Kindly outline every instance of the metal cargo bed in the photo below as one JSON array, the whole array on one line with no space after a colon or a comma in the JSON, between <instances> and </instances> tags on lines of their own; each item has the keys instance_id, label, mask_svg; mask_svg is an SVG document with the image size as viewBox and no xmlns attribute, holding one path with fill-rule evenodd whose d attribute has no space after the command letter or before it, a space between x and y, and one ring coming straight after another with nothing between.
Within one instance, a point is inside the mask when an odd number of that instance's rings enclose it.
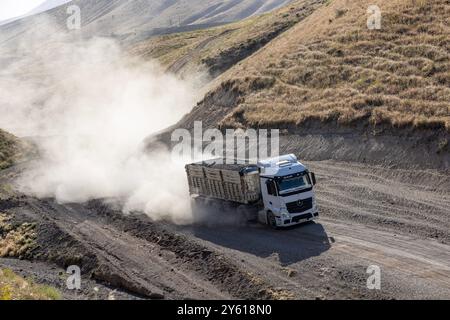
<instances>
[{"instance_id":1,"label":"metal cargo bed","mask_svg":"<svg viewBox=\"0 0 450 320\"><path fill-rule=\"evenodd\" d=\"M230 201L245 204L249 204L257 202L260 198L260 190L259 173L257 165L251 164L226 164L221 158L220 161L216 160L205 161L186 165L186 170L189 184L190 194Z\"/></svg>"}]
</instances>

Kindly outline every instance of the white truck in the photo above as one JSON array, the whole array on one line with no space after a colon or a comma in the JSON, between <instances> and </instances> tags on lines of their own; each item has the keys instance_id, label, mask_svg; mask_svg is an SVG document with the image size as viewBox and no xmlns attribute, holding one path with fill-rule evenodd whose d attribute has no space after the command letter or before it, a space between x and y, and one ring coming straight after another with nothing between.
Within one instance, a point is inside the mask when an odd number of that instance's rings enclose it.
<instances>
[{"instance_id":1,"label":"white truck","mask_svg":"<svg viewBox=\"0 0 450 320\"><path fill-rule=\"evenodd\" d=\"M190 193L196 208L212 207L217 211L226 213L230 208L236 210L250 220L257 220L274 228L287 227L314 220L319 217L314 191L316 180L315 174L309 171L307 167L300 163L295 155L286 155L279 157L260 161L254 164L248 162L243 164L229 164L223 159L210 160L186 165L186 170L188 178Z\"/></svg>"}]
</instances>

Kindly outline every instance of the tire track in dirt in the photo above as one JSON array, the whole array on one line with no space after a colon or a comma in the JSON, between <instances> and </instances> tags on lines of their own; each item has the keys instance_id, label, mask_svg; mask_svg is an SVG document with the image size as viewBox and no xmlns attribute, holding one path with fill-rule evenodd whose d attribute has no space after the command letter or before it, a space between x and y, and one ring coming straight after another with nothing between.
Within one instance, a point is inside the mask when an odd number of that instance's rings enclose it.
<instances>
[{"instance_id":1,"label":"tire track in dirt","mask_svg":"<svg viewBox=\"0 0 450 320\"><path fill-rule=\"evenodd\" d=\"M233 29L229 29L217 35L208 38L202 41L196 45L194 49L191 50L188 54L184 55L179 59L170 65L167 70L169 72L177 74L192 60L193 60L198 53L209 45L210 43L231 32L235 30Z\"/></svg>"},{"instance_id":2,"label":"tire track in dirt","mask_svg":"<svg viewBox=\"0 0 450 320\"><path fill-rule=\"evenodd\" d=\"M389 169L352 164L337 163L333 161L324 161L322 162L311 162L311 166L318 176L319 182L317 187L318 201L321 210L324 215L340 220L356 221L374 226L407 233L418 233L425 237L435 238L441 241L450 242L450 175L443 172L413 170L417 174L411 176L411 172L397 169Z\"/></svg>"},{"instance_id":3,"label":"tire track in dirt","mask_svg":"<svg viewBox=\"0 0 450 320\"><path fill-rule=\"evenodd\" d=\"M46 212L45 216L55 223L62 232L71 236L84 247L86 251L95 256L99 261L97 268L93 270L93 277L96 279L147 297L157 299L163 298L176 299L199 298L207 299L208 298L227 299L232 297L216 288L206 281L192 274L188 277L179 265L175 258L156 244L137 238L106 224L99 222L92 218L92 214L81 206L64 206L48 201L42 202L34 200L26 204L35 212Z\"/></svg>"},{"instance_id":4,"label":"tire track in dirt","mask_svg":"<svg viewBox=\"0 0 450 320\"><path fill-rule=\"evenodd\" d=\"M301 299L325 298L330 299L379 298L420 298L417 292L422 291L425 297L438 298L450 298L450 246L432 240L396 235L389 232L376 230L357 223L337 223L332 219L322 219L319 224L310 224L287 230L274 231L259 227L247 227L239 228L227 227L207 228L202 226L181 228L181 232L198 239L205 245L226 255L233 258L235 262L257 274L266 281L292 293L293 297ZM366 270L369 265L379 265L382 269L384 282L386 274L386 288L380 292L374 292L367 289L366 284L367 277ZM417 291L410 291L411 287Z\"/></svg>"},{"instance_id":5,"label":"tire track in dirt","mask_svg":"<svg viewBox=\"0 0 450 320\"><path fill-rule=\"evenodd\" d=\"M332 249L334 240L330 238L321 224L309 224L297 228L275 231L262 226L254 226L237 228L232 226L205 227L201 226L183 227L177 230L202 241L203 245L209 246L229 257L233 257L236 263L240 263L243 268L247 268L268 282L291 293L295 299L338 299L373 298L389 298L390 296L368 291L355 270L348 270L348 266L333 258ZM350 273L349 278L339 279L340 272ZM332 274L324 274L324 270L332 268Z\"/></svg>"},{"instance_id":6,"label":"tire track in dirt","mask_svg":"<svg viewBox=\"0 0 450 320\"><path fill-rule=\"evenodd\" d=\"M335 250L361 258L369 260L391 269L395 269L397 272L435 282L437 286L447 289L450 297L450 246L431 240L418 239L414 237L401 235L394 235L362 226L357 227L353 224L348 225L340 223L335 223L325 218L324 223L328 230L332 231L337 243L333 246Z\"/></svg>"}]
</instances>

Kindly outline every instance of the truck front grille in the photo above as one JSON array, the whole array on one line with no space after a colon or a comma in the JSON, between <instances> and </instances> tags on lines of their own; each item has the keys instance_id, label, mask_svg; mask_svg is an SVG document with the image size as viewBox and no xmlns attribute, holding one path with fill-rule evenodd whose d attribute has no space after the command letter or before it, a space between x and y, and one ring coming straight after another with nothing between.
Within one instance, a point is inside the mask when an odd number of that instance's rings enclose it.
<instances>
[{"instance_id":1,"label":"truck front grille","mask_svg":"<svg viewBox=\"0 0 450 320\"><path fill-rule=\"evenodd\" d=\"M287 203L286 205L287 209L290 214L301 213L312 209L313 205L313 200L312 198L308 198L308 199L296 201L296 202Z\"/></svg>"}]
</instances>

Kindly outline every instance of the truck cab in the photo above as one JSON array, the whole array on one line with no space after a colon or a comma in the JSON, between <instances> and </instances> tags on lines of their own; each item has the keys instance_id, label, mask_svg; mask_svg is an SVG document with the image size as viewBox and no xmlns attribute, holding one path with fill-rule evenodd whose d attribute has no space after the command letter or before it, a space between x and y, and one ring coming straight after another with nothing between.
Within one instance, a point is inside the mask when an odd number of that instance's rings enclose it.
<instances>
[{"instance_id":1,"label":"truck cab","mask_svg":"<svg viewBox=\"0 0 450 320\"><path fill-rule=\"evenodd\" d=\"M314 187L316 183L315 173L309 172L307 167L300 163L295 155L288 155L258 162L258 166L260 175L261 193L264 209L258 213L258 220L274 228L287 227L314 220L319 217L314 191Z\"/></svg>"}]
</instances>

